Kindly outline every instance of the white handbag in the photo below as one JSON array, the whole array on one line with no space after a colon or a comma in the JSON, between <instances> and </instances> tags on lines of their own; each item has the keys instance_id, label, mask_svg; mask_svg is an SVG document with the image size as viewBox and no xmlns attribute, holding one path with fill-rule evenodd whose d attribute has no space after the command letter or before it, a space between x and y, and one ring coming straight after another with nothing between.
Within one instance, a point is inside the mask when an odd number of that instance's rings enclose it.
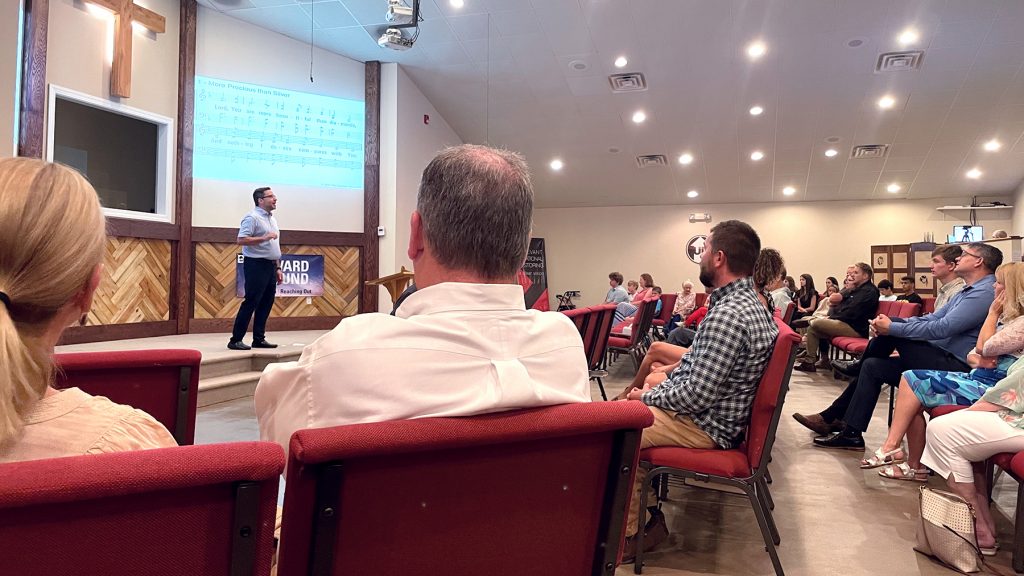
<instances>
[{"instance_id":1,"label":"white handbag","mask_svg":"<svg viewBox=\"0 0 1024 576\"><path fill-rule=\"evenodd\" d=\"M970 503L954 493L921 486L919 496L920 519L917 529L915 550L938 559L945 564L961 572L970 573L981 571L983 563L977 543L975 528L975 513Z\"/></svg>"}]
</instances>

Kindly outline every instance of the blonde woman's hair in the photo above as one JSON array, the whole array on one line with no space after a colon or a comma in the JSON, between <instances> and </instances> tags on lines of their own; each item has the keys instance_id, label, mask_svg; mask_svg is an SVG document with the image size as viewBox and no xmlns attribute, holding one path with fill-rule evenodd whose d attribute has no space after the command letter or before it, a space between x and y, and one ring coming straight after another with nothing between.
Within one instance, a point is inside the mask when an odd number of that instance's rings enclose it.
<instances>
[{"instance_id":1,"label":"blonde woman's hair","mask_svg":"<svg viewBox=\"0 0 1024 576\"><path fill-rule=\"evenodd\" d=\"M1002 321L1008 322L1024 315L1024 262L1009 262L999 266L996 271L996 275L1004 286L1004 303L1002 315Z\"/></svg>"},{"instance_id":2,"label":"blonde woman's hair","mask_svg":"<svg viewBox=\"0 0 1024 576\"><path fill-rule=\"evenodd\" d=\"M77 172L64 166L26 158L0 159L0 287L9 303L0 303L0 445L7 443L20 432L24 416L43 395L52 377L52 358L40 340L56 314L87 286L93 271L102 259L106 235L104 219L95 189Z\"/></svg>"}]
</instances>

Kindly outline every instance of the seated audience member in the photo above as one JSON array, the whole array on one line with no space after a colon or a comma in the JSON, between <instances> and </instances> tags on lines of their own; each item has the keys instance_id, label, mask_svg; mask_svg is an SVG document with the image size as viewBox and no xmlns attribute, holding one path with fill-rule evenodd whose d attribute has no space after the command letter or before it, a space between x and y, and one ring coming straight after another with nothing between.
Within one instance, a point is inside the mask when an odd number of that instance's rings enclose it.
<instances>
[{"instance_id":1,"label":"seated audience member","mask_svg":"<svg viewBox=\"0 0 1024 576\"><path fill-rule=\"evenodd\" d=\"M791 300L784 284L786 273L785 264L779 252L772 248L762 248L759 253L753 269L752 280L759 299L766 307L770 313L777 309L784 311L786 306Z\"/></svg>"},{"instance_id":2,"label":"seated audience member","mask_svg":"<svg viewBox=\"0 0 1024 576\"><path fill-rule=\"evenodd\" d=\"M708 313L689 352L684 355L678 367L669 374L658 374L661 383L649 382L629 393L629 399L644 401L655 415L654 424L642 432L641 448L660 446L680 446L709 449L732 448L739 442L747 425L756 389L774 345L778 330L770 314L758 300L750 278L760 247L760 239L750 225L732 220L716 224L708 236L700 264L702 283L716 287L709 300ZM627 520L624 561L631 561L635 554L635 536L638 529L640 493L644 478L637 474ZM645 548L652 548L668 537L663 514L653 507L651 520L645 527Z\"/></svg>"},{"instance_id":3,"label":"seated audience member","mask_svg":"<svg viewBox=\"0 0 1024 576\"><path fill-rule=\"evenodd\" d=\"M794 321L798 319L812 315L817 310L819 298L815 288L813 279L810 274L801 274L799 282L800 286L795 299L796 307L793 317Z\"/></svg>"},{"instance_id":4,"label":"seated audience member","mask_svg":"<svg viewBox=\"0 0 1024 576\"><path fill-rule=\"evenodd\" d=\"M852 363L836 362L835 369L851 377L851 381L842 394L825 411L808 416L794 414L794 418L815 432L833 429L841 419L844 423L842 429L827 437L814 439L815 446L830 448L863 449L864 443L862 435L867 429L879 395L884 384L898 385L901 374L908 370L941 370L955 372L968 372L971 368L967 361L967 355L975 345L994 296L994 271L1002 262L1002 253L988 244L972 243L965 247L956 267L956 273L965 279L967 286L941 310L924 316L901 319L878 315L871 323L872 330L877 336L870 341L860 360ZM898 358L890 355L895 351L899 352Z\"/></svg>"},{"instance_id":5,"label":"seated audience member","mask_svg":"<svg viewBox=\"0 0 1024 576\"><path fill-rule=\"evenodd\" d=\"M879 293L879 301L895 301L897 297L893 290L893 284L887 279L882 279L877 285Z\"/></svg>"},{"instance_id":6,"label":"seated audience member","mask_svg":"<svg viewBox=\"0 0 1024 576\"><path fill-rule=\"evenodd\" d=\"M838 286L834 284L827 287L824 296L819 303L813 314L795 320L791 323L794 328L806 328L811 321L820 318L827 318L830 308L829 297L834 294L838 294Z\"/></svg>"},{"instance_id":7,"label":"seated audience member","mask_svg":"<svg viewBox=\"0 0 1024 576\"><path fill-rule=\"evenodd\" d=\"M574 323L562 314L525 309L523 290L515 279L528 251L534 196L527 165L519 154L475 145L446 148L424 170L411 223L408 257L413 261L418 289L397 311L396 316L365 314L349 317L304 349L299 361L271 364L265 370L254 394L261 439L277 442L287 449L292 433L300 429L426 417L461 416L590 400L589 374L582 341Z\"/></svg>"},{"instance_id":8,"label":"seated audience member","mask_svg":"<svg viewBox=\"0 0 1024 576\"><path fill-rule=\"evenodd\" d=\"M990 555L996 553L995 527L989 506L988 491L985 472L975 471L972 463L981 462L998 453L1024 451L1024 362L1023 358L1010 367L1008 376L987 391L982 398L968 409L954 412L932 420L927 427L927 440L921 460L922 464L946 480L952 490L972 505L976 515L976 529L977 543L983 554Z\"/></svg>"},{"instance_id":9,"label":"seated audience member","mask_svg":"<svg viewBox=\"0 0 1024 576\"><path fill-rule=\"evenodd\" d=\"M968 354L968 362L973 368L970 373L929 370L911 370L903 373L893 415L893 420L887 439L871 456L860 463L862 468L885 467L878 474L889 479L927 481L928 474L920 462L925 440L924 409L945 405L969 406L981 398L988 389L1007 376L1008 369L1024 351L1024 263L1004 263L996 269L995 296L980 332L975 350ZM906 434L908 442L908 453L902 449L902 439Z\"/></svg>"},{"instance_id":10,"label":"seated audience member","mask_svg":"<svg viewBox=\"0 0 1024 576\"><path fill-rule=\"evenodd\" d=\"M666 338L666 342L677 346L686 347L690 346L696 334L697 329L707 314L708 309L706 304L697 308L686 318L682 324L670 332Z\"/></svg>"},{"instance_id":11,"label":"seated audience member","mask_svg":"<svg viewBox=\"0 0 1024 576\"><path fill-rule=\"evenodd\" d=\"M660 298L663 293L661 287L655 286L650 290L651 297L656 297L659 299L655 300L655 309L654 316L657 317L661 313L662 307L662 303ZM634 316L630 316L623 319L623 323L629 324L634 321Z\"/></svg>"},{"instance_id":12,"label":"seated audience member","mask_svg":"<svg viewBox=\"0 0 1024 576\"><path fill-rule=\"evenodd\" d=\"M936 312L943 307L958 293L965 287L965 280L955 273L956 263L962 253L960 245L943 245L933 250L930 270L938 286L936 299L934 305Z\"/></svg>"},{"instance_id":13,"label":"seated audience member","mask_svg":"<svg viewBox=\"0 0 1024 576\"><path fill-rule=\"evenodd\" d=\"M0 216L0 347L0 463L175 446L175 440L162 425L146 413L73 388L57 390L52 387L54 347L67 326L84 321L100 279L105 241L105 224L96 190L77 172L61 165L25 158L0 159L0 189L4 198Z\"/></svg>"},{"instance_id":14,"label":"seated audience member","mask_svg":"<svg viewBox=\"0 0 1024 576\"><path fill-rule=\"evenodd\" d=\"M626 289L622 287L623 275L618 272L613 272L608 275L610 288L607 293L604 303L619 303L628 301L630 296Z\"/></svg>"},{"instance_id":15,"label":"seated audience member","mask_svg":"<svg viewBox=\"0 0 1024 576\"><path fill-rule=\"evenodd\" d=\"M826 277L825 286L826 291L830 286L835 288L835 292L839 292L842 288L835 277Z\"/></svg>"},{"instance_id":16,"label":"seated audience member","mask_svg":"<svg viewBox=\"0 0 1024 576\"><path fill-rule=\"evenodd\" d=\"M630 302L622 302L617 305L615 315L613 320L613 324L617 324L623 321L625 318L630 317L635 313L640 303L651 295L654 285L652 275L645 273L641 275L641 280L643 287L634 293Z\"/></svg>"},{"instance_id":17,"label":"seated audience member","mask_svg":"<svg viewBox=\"0 0 1024 576\"><path fill-rule=\"evenodd\" d=\"M790 296L791 301L795 299L798 291L796 284L796 282L792 276L787 275L784 280L784 285L786 289Z\"/></svg>"},{"instance_id":18,"label":"seated audience member","mask_svg":"<svg viewBox=\"0 0 1024 576\"><path fill-rule=\"evenodd\" d=\"M636 293L639 288L639 283L634 280L629 280L627 283L627 292L630 301L633 299Z\"/></svg>"},{"instance_id":19,"label":"seated audience member","mask_svg":"<svg viewBox=\"0 0 1024 576\"><path fill-rule=\"evenodd\" d=\"M682 291L678 293L674 308L672 317L666 325L665 332L667 334L671 333L682 320L688 316L695 308L695 299L696 295L693 291L693 285L691 281L687 280L682 285Z\"/></svg>"},{"instance_id":20,"label":"seated audience member","mask_svg":"<svg viewBox=\"0 0 1024 576\"><path fill-rule=\"evenodd\" d=\"M850 287L837 294L829 297L834 306L828 318L815 319L809 324L806 336L806 351L796 358L795 370L814 373L818 367L828 369L830 365L826 358L818 358L821 341L837 336L866 337L868 330L868 320L877 312L878 290L871 281L874 272L868 264L861 262L850 267L847 278Z\"/></svg>"},{"instance_id":21,"label":"seated audience member","mask_svg":"<svg viewBox=\"0 0 1024 576\"><path fill-rule=\"evenodd\" d=\"M920 295L916 293L916 286L913 276L903 276L900 281L902 293L896 297L898 301L905 301L917 304L923 307L924 303L923 299Z\"/></svg>"}]
</instances>

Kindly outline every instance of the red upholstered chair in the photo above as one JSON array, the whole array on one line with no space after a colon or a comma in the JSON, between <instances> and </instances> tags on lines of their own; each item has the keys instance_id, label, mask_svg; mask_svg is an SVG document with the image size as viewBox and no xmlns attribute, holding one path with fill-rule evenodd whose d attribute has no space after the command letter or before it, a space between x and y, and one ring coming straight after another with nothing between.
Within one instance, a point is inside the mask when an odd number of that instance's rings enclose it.
<instances>
[{"instance_id":1,"label":"red upholstered chair","mask_svg":"<svg viewBox=\"0 0 1024 576\"><path fill-rule=\"evenodd\" d=\"M662 294L660 298L661 300L661 313L652 320L653 334L660 339L663 339L668 335L663 333L664 327L671 318L674 307L679 294L672 293L670 294Z\"/></svg>"},{"instance_id":2,"label":"red upholstered chair","mask_svg":"<svg viewBox=\"0 0 1024 576\"><path fill-rule=\"evenodd\" d=\"M647 348L647 336L653 320L657 298L650 298L644 300L640 303L634 316L630 336L612 334L608 340L608 352L615 358L621 353L628 354L633 361L635 369L639 369Z\"/></svg>"},{"instance_id":3,"label":"red upholstered chair","mask_svg":"<svg viewBox=\"0 0 1024 576\"><path fill-rule=\"evenodd\" d=\"M158 449L0 464L0 555L3 559L2 573L22 576L144 574L148 576L262 576L270 574L279 479L285 463L282 447L271 443L249 442Z\"/></svg>"},{"instance_id":4,"label":"red upholstered chair","mask_svg":"<svg viewBox=\"0 0 1024 576\"><path fill-rule=\"evenodd\" d=\"M792 320L795 313L796 307L796 302L789 302L786 307L785 311L782 314L782 319L785 324L789 325Z\"/></svg>"},{"instance_id":5,"label":"red upholstered chair","mask_svg":"<svg viewBox=\"0 0 1024 576\"><path fill-rule=\"evenodd\" d=\"M604 401L608 399L603 384L603 378L608 376L605 363L610 330L614 317L616 305L612 303L595 306L588 309L589 313L588 338L584 339L591 380L597 380Z\"/></svg>"},{"instance_id":6,"label":"red upholstered chair","mask_svg":"<svg viewBox=\"0 0 1024 576\"><path fill-rule=\"evenodd\" d=\"M705 305L709 295L705 292L700 292L695 294L695 309Z\"/></svg>"},{"instance_id":7,"label":"red upholstered chair","mask_svg":"<svg viewBox=\"0 0 1024 576\"><path fill-rule=\"evenodd\" d=\"M103 396L117 403L128 405L146 412L164 425L180 445L194 444L196 412L201 354L198 350L168 349L103 352L63 353L54 355L57 370L55 388L77 387L92 395Z\"/></svg>"},{"instance_id":8,"label":"red upholstered chair","mask_svg":"<svg viewBox=\"0 0 1024 576\"><path fill-rule=\"evenodd\" d=\"M460 418L429 418L297 431L291 438L278 570L280 576L389 574L418 575L464 574L553 576L611 574L616 564L642 429L652 424L653 416L641 402L600 402L573 404Z\"/></svg>"},{"instance_id":9,"label":"red upholstered chair","mask_svg":"<svg viewBox=\"0 0 1024 576\"><path fill-rule=\"evenodd\" d=\"M927 314L933 313L935 310L935 305L936 297L924 297L923 300L924 304L921 313L922 315Z\"/></svg>"},{"instance_id":10,"label":"red upholstered chair","mask_svg":"<svg viewBox=\"0 0 1024 576\"><path fill-rule=\"evenodd\" d=\"M581 338L585 336L585 325L590 308L576 308L571 310L564 310L560 312L572 320L581 334Z\"/></svg>"},{"instance_id":11,"label":"red upholstered chair","mask_svg":"<svg viewBox=\"0 0 1024 576\"><path fill-rule=\"evenodd\" d=\"M666 475L678 476L693 482L707 482L727 485L741 489L750 501L777 576L782 576L783 570L776 550L780 537L770 510L772 506L765 476L790 379L797 344L801 339L790 327L776 318L779 334L772 353L757 390L744 442L739 448L727 450L712 450L675 447L656 447L641 451L640 460L649 464L650 468L645 477L644 485L648 486L653 479ZM642 572L643 529L637 533L635 574ZM640 525L644 525L647 506L648 489L642 492Z\"/></svg>"}]
</instances>

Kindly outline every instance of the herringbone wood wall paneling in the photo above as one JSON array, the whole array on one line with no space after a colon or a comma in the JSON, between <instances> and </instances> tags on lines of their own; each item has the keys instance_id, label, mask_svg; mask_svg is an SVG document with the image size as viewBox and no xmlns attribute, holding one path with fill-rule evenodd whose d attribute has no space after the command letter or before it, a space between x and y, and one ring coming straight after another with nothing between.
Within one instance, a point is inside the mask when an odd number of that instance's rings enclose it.
<instances>
[{"instance_id":1,"label":"herringbone wood wall paneling","mask_svg":"<svg viewBox=\"0 0 1024 576\"><path fill-rule=\"evenodd\" d=\"M349 316L358 313L359 281L359 249L354 247L318 246L287 246L284 251L289 254L324 255L324 296L314 297L309 305L304 297L279 297L275 301L271 317ZM195 243L195 318L234 318L241 301L235 294L236 255L241 251L238 245L226 243Z\"/></svg>"},{"instance_id":2,"label":"herringbone wood wall paneling","mask_svg":"<svg viewBox=\"0 0 1024 576\"><path fill-rule=\"evenodd\" d=\"M169 304L171 249L171 242L164 240L118 237L109 237L106 243L101 281L96 293L87 321L88 325L107 325L169 320Z\"/></svg>"}]
</instances>

